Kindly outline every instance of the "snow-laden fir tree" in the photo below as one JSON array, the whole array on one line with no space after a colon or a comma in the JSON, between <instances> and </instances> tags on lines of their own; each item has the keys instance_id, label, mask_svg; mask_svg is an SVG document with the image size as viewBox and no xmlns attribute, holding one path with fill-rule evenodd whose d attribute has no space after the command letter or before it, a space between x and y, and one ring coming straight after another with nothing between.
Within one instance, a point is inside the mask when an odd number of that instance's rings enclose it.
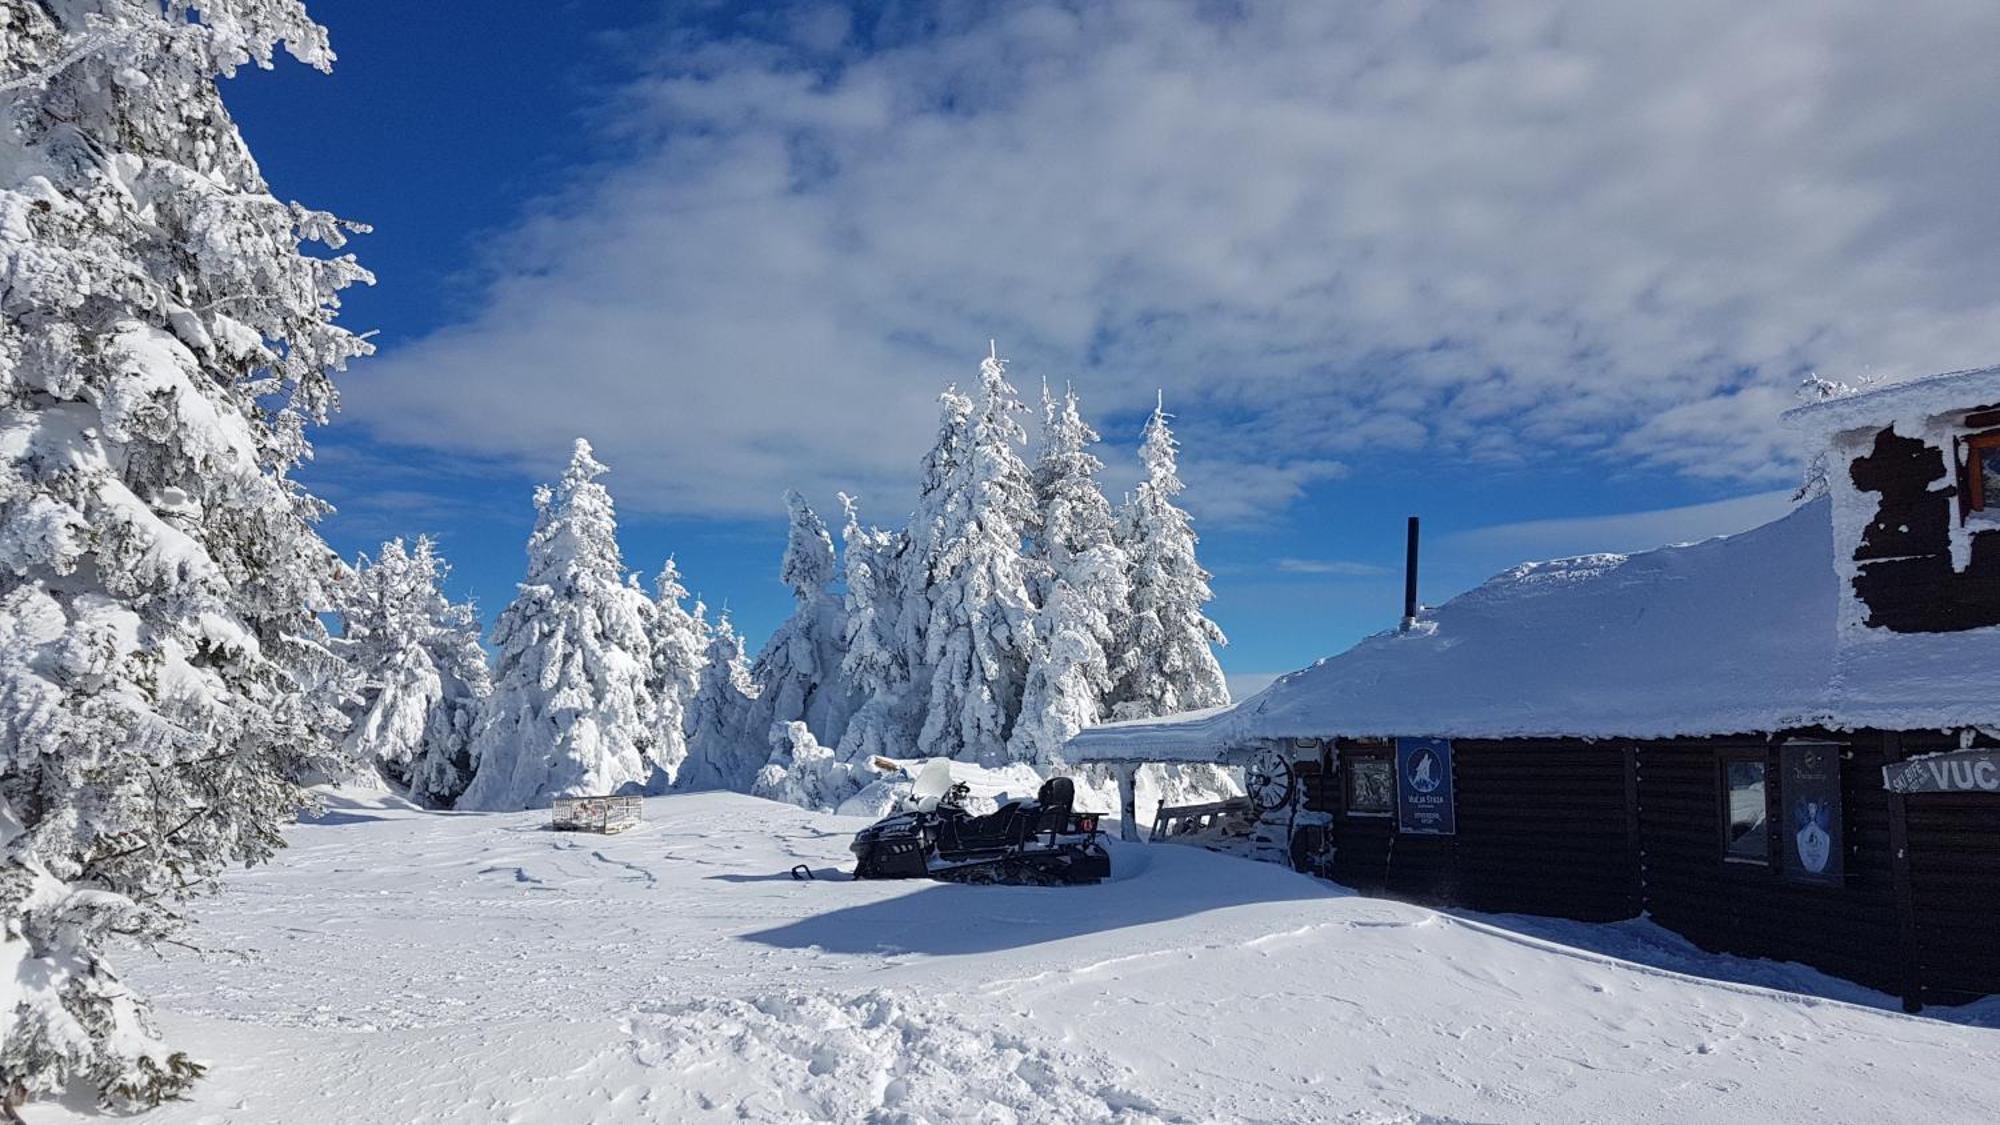
<instances>
[{"instance_id":1,"label":"snow-laden fir tree","mask_svg":"<svg viewBox=\"0 0 2000 1125\"><path fill-rule=\"evenodd\" d=\"M774 725L803 721L820 741L834 745L842 734L851 706L841 670L843 621L842 601L831 591L836 575L836 556L825 523L795 490L785 493L789 523L780 576L793 593L795 611L776 629L752 664L751 675L758 692L744 737L760 743L767 741Z\"/></svg>"},{"instance_id":2,"label":"snow-laden fir tree","mask_svg":"<svg viewBox=\"0 0 2000 1125\"><path fill-rule=\"evenodd\" d=\"M924 458L917 502L901 538L900 564L890 587L896 592L896 607L889 622L894 628L894 647L910 683L908 688L914 713L909 733L912 749L929 699L930 671L927 660L926 635L931 621L930 594L938 576L946 570L947 535L965 522L964 505L968 495L962 481L969 456L973 401L952 387L939 396L940 420L939 433Z\"/></svg>"},{"instance_id":3,"label":"snow-laden fir tree","mask_svg":"<svg viewBox=\"0 0 2000 1125\"><path fill-rule=\"evenodd\" d=\"M648 685L656 707L654 725L658 733L657 758L670 776L676 774L687 755L688 724L709 641L709 628L698 607L691 613L684 603L688 596L674 559L669 558L655 582L655 595L647 622L652 662Z\"/></svg>"},{"instance_id":4,"label":"snow-laden fir tree","mask_svg":"<svg viewBox=\"0 0 2000 1125\"><path fill-rule=\"evenodd\" d=\"M216 79L245 65L270 66L276 46L322 70L333 62L325 34L294 0L209 0L196 8L147 0L0 3L0 979L0 1118L22 1101L64 1090L123 1110L177 1095L201 1068L160 1042L144 1004L105 960L108 934L149 942L172 930L181 903L226 863L263 860L280 844L279 829L308 800L298 780L339 762L341 674L314 611L327 609L339 562L312 529L323 507L288 477L308 451L306 432L336 401L329 374L368 346L334 324L337 291L368 276L350 257L309 257L300 243L342 244L342 225L329 216L273 199L220 97Z\"/></svg>"},{"instance_id":5,"label":"snow-laden fir tree","mask_svg":"<svg viewBox=\"0 0 2000 1125\"><path fill-rule=\"evenodd\" d=\"M606 471L584 439L577 439L570 464L556 487L539 487L535 497L538 519L527 548L529 568L513 602L500 615L492 638L498 655L494 691L475 744L475 775L459 802L461 808L499 810L547 807L556 796L657 791L665 786L665 771L656 759L655 705L647 688L652 662L645 625L651 606L643 591L624 579L611 495L597 479Z\"/></svg>"},{"instance_id":6,"label":"snow-laden fir tree","mask_svg":"<svg viewBox=\"0 0 2000 1125\"><path fill-rule=\"evenodd\" d=\"M1037 525L1031 476L1021 454L1026 440L1019 416L1028 411L1005 376L1005 363L991 354L982 362L980 392L975 404L950 391L944 396L945 418L939 449L957 443L955 432L964 431L961 454L945 465L942 504L924 517L935 521L923 528L923 566L928 575L923 640L929 692L924 721L918 737L917 753L996 765L1003 762L1035 643L1023 545Z\"/></svg>"},{"instance_id":7,"label":"snow-laden fir tree","mask_svg":"<svg viewBox=\"0 0 2000 1125\"><path fill-rule=\"evenodd\" d=\"M1178 475L1177 448L1162 401L1147 421L1140 453L1145 475L1122 511L1118 534L1128 558L1129 612L1117 641L1118 683L1112 702L1118 718L1154 717L1229 703L1226 681L1212 648L1227 642L1221 629L1204 615L1203 608L1212 598L1207 573L1196 560L1197 536L1187 513L1174 502L1184 487Z\"/></svg>"},{"instance_id":8,"label":"snow-laden fir tree","mask_svg":"<svg viewBox=\"0 0 2000 1125\"><path fill-rule=\"evenodd\" d=\"M876 755L901 756L910 754L919 724L911 717L911 675L907 655L898 641L898 616L901 602L900 557L904 536L861 524L854 498L842 492L839 497L845 514L842 555L845 621L842 673L858 705L838 745L840 759L854 763Z\"/></svg>"},{"instance_id":9,"label":"snow-laden fir tree","mask_svg":"<svg viewBox=\"0 0 2000 1125\"><path fill-rule=\"evenodd\" d=\"M338 617L343 628L337 646L362 679L351 709L347 745L351 759L380 771L389 782L408 791L413 800L431 807L449 807L470 781L471 741L492 682L479 639L479 627L472 605L450 602L439 587L449 569L428 537L419 537L412 550L400 538L384 543L375 558L362 556L340 596Z\"/></svg>"},{"instance_id":10,"label":"snow-laden fir tree","mask_svg":"<svg viewBox=\"0 0 2000 1125\"><path fill-rule=\"evenodd\" d=\"M746 736L757 691L746 664L744 645L725 609L714 626L705 654L700 680L688 720L688 755L676 776L675 788L685 790L721 789L747 792L770 754L766 740ZM702 616L702 607L697 606L696 615Z\"/></svg>"},{"instance_id":11,"label":"snow-laden fir tree","mask_svg":"<svg viewBox=\"0 0 2000 1125\"><path fill-rule=\"evenodd\" d=\"M1106 716L1114 680L1109 654L1124 624L1128 597L1128 561L1117 541L1115 516L1096 479L1104 465L1090 450L1101 438L1082 418L1073 389L1056 399L1043 389L1043 442L1032 477L1039 518L1029 562L1039 591L1038 643L1025 686L1021 708L1009 745L1012 756L1043 769L1061 768L1060 750L1069 737Z\"/></svg>"}]
</instances>

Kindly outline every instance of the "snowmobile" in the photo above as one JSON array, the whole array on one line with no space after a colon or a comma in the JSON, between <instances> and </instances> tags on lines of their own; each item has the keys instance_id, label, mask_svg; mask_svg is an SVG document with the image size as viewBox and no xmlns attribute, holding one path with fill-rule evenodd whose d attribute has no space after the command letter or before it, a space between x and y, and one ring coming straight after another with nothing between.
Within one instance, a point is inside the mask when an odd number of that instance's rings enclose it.
<instances>
[{"instance_id":1,"label":"snowmobile","mask_svg":"<svg viewBox=\"0 0 2000 1125\"><path fill-rule=\"evenodd\" d=\"M1073 781L1058 776L1043 783L1035 800L1010 802L988 815L974 815L964 808L967 786L951 782L949 761L941 758L928 762L903 801L903 809L860 831L850 847L857 859L855 879L926 877L955 882L1044 885L1096 883L1110 875L1109 855L1099 839L1099 814L1075 812Z\"/></svg>"}]
</instances>

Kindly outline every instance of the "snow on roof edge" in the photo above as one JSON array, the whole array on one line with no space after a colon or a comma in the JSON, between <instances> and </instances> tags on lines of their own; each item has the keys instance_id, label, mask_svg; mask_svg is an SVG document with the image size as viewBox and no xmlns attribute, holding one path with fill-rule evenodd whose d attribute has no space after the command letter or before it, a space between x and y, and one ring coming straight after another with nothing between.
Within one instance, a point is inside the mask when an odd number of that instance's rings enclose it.
<instances>
[{"instance_id":1,"label":"snow on roof edge","mask_svg":"<svg viewBox=\"0 0 2000 1125\"><path fill-rule=\"evenodd\" d=\"M1824 434L1883 422L1912 413L1938 413L2000 403L2000 365L1927 375L1793 407L1779 415L1782 422L1797 432Z\"/></svg>"}]
</instances>

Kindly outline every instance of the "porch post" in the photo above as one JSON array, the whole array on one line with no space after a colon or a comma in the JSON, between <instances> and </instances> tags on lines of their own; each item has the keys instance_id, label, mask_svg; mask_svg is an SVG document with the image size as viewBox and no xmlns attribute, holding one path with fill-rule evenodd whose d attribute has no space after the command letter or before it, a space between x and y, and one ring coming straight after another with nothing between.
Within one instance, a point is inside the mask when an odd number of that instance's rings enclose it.
<instances>
[{"instance_id":1,"label":"porch post","mask_svg":"<svg viewBox=\"0 0 2000 1125\"><path fill-rule=\"evenodd\" d=\"M1140 839L1136 819L1136 773L1138 766L1133 763L1119 763L1116 768L1121 817L1120 840L1136 843Z\"/></svg>"},{"instance_id":2,"label":"porch post","mask_svg":"<svg viewBox=\"0 0 2000 1125\"><path fill-rule=\"evenodd\" d=\"M1889 815L1891 878L1899 931L1898 953L1901 1000L1905 1011L1915 1013L1922 1009L1922 978L1918 962L1918 941L1913 904L1905 795L1891 790L1887 795ZM1905 758L1900 732L1883 732L1882 737L1885 762L1892 764Z\"/></svg>"}]
</instances>

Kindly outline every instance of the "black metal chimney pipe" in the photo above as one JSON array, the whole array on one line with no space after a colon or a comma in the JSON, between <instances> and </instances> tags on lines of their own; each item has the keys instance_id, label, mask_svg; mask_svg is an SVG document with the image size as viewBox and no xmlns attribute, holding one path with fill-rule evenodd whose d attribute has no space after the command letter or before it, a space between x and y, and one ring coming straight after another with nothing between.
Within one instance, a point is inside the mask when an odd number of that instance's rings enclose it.
<instances>
[{"instance_id":1,"label":"black metal chimney pipe","mask_svg":"<svg viewBox=\"0 0 2000 1125\"><path fill-rule=\"evenodd\" d=\"M1404 609L1401 631L1407 632L1415 625L1418 603L1419 517L1413 515L1408 517L1407 534Z\"/></svg>"}]
</instances>

